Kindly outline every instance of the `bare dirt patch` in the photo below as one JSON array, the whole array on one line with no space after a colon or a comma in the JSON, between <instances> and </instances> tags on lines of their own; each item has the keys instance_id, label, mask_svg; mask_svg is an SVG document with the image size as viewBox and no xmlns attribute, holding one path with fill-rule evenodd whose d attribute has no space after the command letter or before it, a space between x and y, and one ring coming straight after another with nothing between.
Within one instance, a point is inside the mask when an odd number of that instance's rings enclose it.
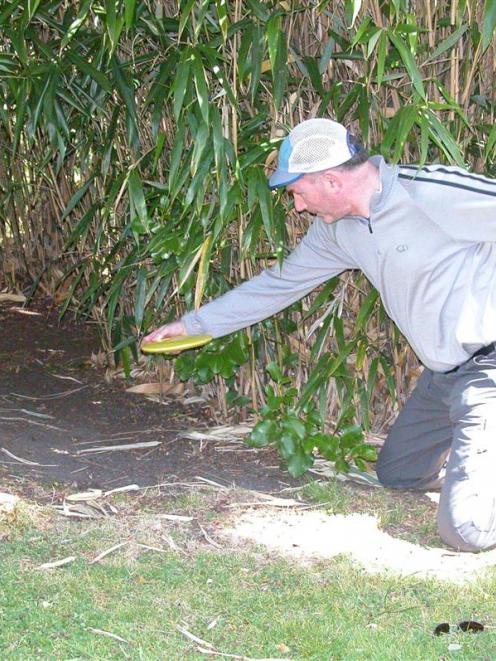
<instances>
[{"instance_id":1,"label":"bare dirt patch","mask_svg":"<svg viewBox=\"0 0 496 661\"><path fill-rule=\"evenodd\" d=\"M116 380L106 384L103 370L95 368L89 357L101 349L94 325L59 323L57 316L38 307L32 315L6 304L0 304L0 362L0 481L14 483L19 491L42 498L47 493L92 487L109 489L132 483L141 487L171 481L187 481L199 476L224 484L264 490L279 489L294 483L280 466L276 453L254 450L241 446L234 452L223 451L222 444L181 438L183 430L206 428L212 424L208 409L197 404L185 405L179 399L165 398L161 404L141 395L126 392L127 382ZM122 445L142 442L155 444L138 449L98 453L86 452L89 447Z\"/></svg>"}]
</instances>

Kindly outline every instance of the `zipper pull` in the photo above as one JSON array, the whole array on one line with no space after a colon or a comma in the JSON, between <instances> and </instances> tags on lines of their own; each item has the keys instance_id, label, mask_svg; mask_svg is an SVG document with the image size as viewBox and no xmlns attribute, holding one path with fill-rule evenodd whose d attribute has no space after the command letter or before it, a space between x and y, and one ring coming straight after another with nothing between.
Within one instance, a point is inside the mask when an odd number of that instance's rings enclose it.
<instances>
[{"instance_id":1,"label":"zipper pull","mask_svg":"<svg viewBox=\"0 0 496 661\"><path fill-rule=\"evenodd\" d=\"M370 220L370 217L367 218L368 228L371 235L373 232Z\"/></svg>"}]
</instances>

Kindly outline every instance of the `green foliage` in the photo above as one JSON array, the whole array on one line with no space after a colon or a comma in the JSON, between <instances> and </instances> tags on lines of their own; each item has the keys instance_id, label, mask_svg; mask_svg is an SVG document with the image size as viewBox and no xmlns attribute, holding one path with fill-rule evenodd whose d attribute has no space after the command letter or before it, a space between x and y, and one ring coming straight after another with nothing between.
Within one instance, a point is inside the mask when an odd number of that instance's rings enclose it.
<instances>
[{"instance_id":1,"label":"green foliage","mask_svg":"<svg viewBox=\"0 0 496 661\"><path fill-rule=\"evenodd\" d=\"M38 285L60 303L61 315L70 309L99 322L104 343L129 375L133 360L139 359L138 341L147 330L221 294L269 264L280 262L306 229L281 195L269 193L265 182L283 133L305 116L329 115L353 128L373 152L393 161L423 162L433 160L474 166L489 175L496 174L495 108L492 89L496 3L492 0L457 3L326 1L316 3L204 0L149 2L138 0L87 0L74 4L51 0L21 1L0 2L0 141L0 254L6 287L23 287L31 294ZM232 403L239 406L238 392L262 403L266 381L263 366L274 361L284 368L283 348L291 343L295 361L290 374L298 394L288 405L299 420L314 405L326 430L338 430L350 425L382 430L392 411L387 396L402 399L414 374L415 362L363 277L331 280L311 298L240 336L175 360L177 373L200 384L225 378ZM232 341L244 343L234 359L224 357L221 345L229 354Z\"/></svg>"},{"instance_id":2,"label":"green foliage","mask_svg":"<svg viewBox=\"0 0 496 661\"><path fill-rule=\"evenodd\" d=\"M215 376L220 375L224 380L232 379L239 367L249 360L249 356L245 334L238 333L225 338L213 341L200 351L190 351L184 352L176 359L175 364L176 373L181 381L193 380L195 384L205 384L210 382Z\"/></svg>"},{"instance_id":3,"label":"green foliage","mask_svg":"<svg viewBox=\"0 0 496 661\"><path fill-rule=\"evenodd\" d=\"M251 446L261 448L270 445L277 447L291 474L295 477L303 475L313 464L316 450L324 458L334 462L338 471L347 472L353 464L362 470L366 469L365 461L373 461L377 458L375 449L363 442L363 429L357 425L348 425L343 427L338 435L323 432L323 420L317 409L316 405L311 399L302 407L302 402L298 400L298 390L290 386L292 379L284 375L277 363L273 362L267 365L267 371L276 385L268 384L265 389L266 403L261 410L262 418L254 427L248 441Z\"/></svg>"}]
</instances>

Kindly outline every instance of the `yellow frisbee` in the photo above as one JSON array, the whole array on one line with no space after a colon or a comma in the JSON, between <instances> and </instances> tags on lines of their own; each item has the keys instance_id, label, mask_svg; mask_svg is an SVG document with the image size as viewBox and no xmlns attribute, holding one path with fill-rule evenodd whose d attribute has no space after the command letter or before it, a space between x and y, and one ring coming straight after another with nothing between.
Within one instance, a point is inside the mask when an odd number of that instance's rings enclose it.
<instances>
[{"instance_id":1,"label":"yellow frisbee","mask_svg":"<svg viewBox=\"0 0 496 661\"><path fill-rule=\"evenodd\" d=\"M164 339L158 341L146 343L141 346L141 350L145 353L156 353L173 354L178 353L184 350L195 348L205 345L213 339L211 335L192 335L188 336L182 336Z\"/></svg>"}]
</instances>

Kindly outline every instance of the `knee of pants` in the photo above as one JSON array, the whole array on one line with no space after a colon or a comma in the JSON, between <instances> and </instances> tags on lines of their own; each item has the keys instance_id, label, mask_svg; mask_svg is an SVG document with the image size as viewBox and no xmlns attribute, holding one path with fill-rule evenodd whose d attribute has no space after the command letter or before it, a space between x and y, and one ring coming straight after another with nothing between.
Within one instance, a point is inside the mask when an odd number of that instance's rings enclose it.
<instances>
[{"instance_id":1,"label":"knee of pants","mask_svg":"<svg viewBox=\"0 0 496 661\"><path fill-rule=\"evenodd\" d=\"M401 481L397 473L393 471L387 466L385 462L381 462L380 455L375 466L378 481L385 487L393 489L402 489Z\"/></svg>"},{"instance_id":2,"label":"knee of pants","mask_svg":"<svg viewBox=\"0 0 496 661\"><path fill-rule=\"evenodd\" d=\"M455 523L449 512L444 512L441 508L438 513L438 531L441 538L445 543L457 550L469 552L477 552L491 549L496 546L496 525L487 530L481 530L473 519Z\"/></svg>"},{"instance_id":3,"label":"knee of pants","mask_svg":"<svg viewBox=\"0 0 496 661\"><path fill-rule=\"evenodd\" d=\"M378 456L375 467L376 473L379 480L382 485L389 488L401 488L400 482L400 478L398 474L398 469L387 455L388 453L382 448Z\"/></svg>"},{"instance_id":4,"label":"knee of pants","mask_svg":"<svg viewBox=\"0 0 496 661\"><path fill-rule=\"evenodd\" d=\"M384 454L379 453L379 456L375 466L376 473L379 481L386 488L403 490L406 489L422 489L424 480L417 478L411 476L407 477L401 474L394 462L389 461L384 458Z\"/></svg>"}]
</instances>

